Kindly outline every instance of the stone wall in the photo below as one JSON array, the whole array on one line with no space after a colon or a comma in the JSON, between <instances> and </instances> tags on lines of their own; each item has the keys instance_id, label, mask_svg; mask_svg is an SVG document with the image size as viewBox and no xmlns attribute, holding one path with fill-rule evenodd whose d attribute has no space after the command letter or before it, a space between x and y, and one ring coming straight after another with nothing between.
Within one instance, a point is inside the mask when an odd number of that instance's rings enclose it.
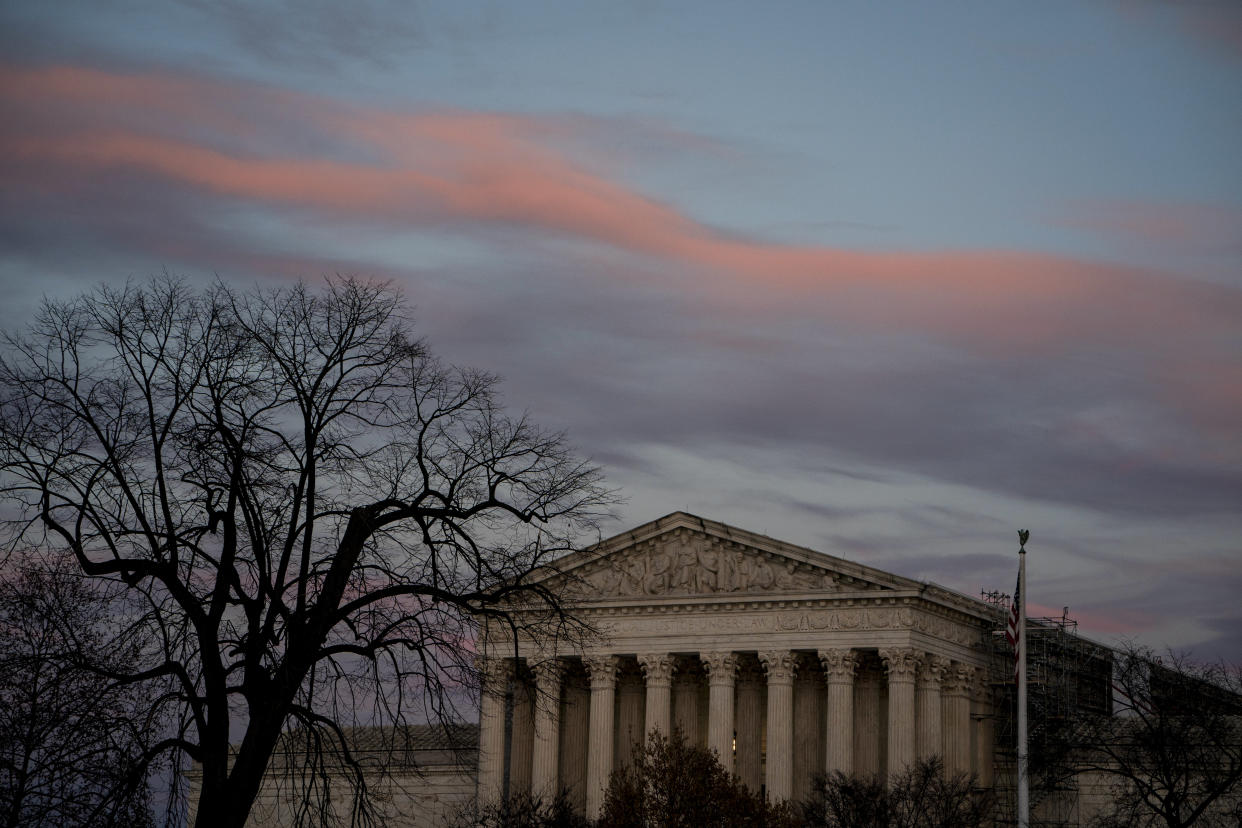
<instances>
[{"instance_id":1,"label":"stone wall","mask_svg":"<svg viewBox=\"0 0 1242 828\"><path fill-rule=\"evenodd\" d=\"M412 726L399 731L354 727L346 731L364 768L366 781L379 824L396 828L447 828L475 802L477 778L477 725L460 725L451 732L435 726ZM259 828L274 828L298 824L298 815L308 801L317 801L325 785L331 793L327 806L329 814L345 826L351 824L352 797L348 779L340 769L327 769L325 780L301 772L305 767L305 757L291 747L274 755L272 768L258 796L247 824ZM189 825L193 825L199 778L195 768L189 774ZM395 732L404 736L394 739Z\"/></svg>"}]
</instances>

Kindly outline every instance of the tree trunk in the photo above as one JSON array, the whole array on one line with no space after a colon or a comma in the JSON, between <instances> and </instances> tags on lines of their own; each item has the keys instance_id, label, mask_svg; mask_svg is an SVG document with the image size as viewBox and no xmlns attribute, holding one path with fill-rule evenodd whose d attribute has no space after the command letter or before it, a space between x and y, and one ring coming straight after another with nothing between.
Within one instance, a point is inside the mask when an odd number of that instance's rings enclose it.
<instances>
[{"instance_id":1,"label":"tree trunk","mask_svg":"<svg viewBox=\"0 0 1242 828\"><path fill-rule=\"evenodd\" d=\"M225 807L228 800L227 751L222 759L208 760L203 762L202 777L195 809L194 824L196 828L205 828L209 826L225 824Z\"/></svg>"},{"instance_id":2,"label":"tree trunk","mask_svg":"<svg viewBox=\"0 0 1242 828\"><path fill-rule=\"evenodd\" d=\"M209 775L205 767L194 824L196 828L243 828L260 790L275 744L279 737L281 717L275 717L274 722L266 719L253 721L231 765L222 772L214 772Z\"/></svg>"}]
</instances>

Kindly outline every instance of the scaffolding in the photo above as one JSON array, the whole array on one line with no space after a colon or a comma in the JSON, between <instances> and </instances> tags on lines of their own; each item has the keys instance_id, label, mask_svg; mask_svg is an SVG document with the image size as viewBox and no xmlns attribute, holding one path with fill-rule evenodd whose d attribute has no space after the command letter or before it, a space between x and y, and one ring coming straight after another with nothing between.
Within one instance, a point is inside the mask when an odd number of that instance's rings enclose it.
<instances>
[{"instance_id":1,"label":"scaffolding","mask_svg":"<svg viewBox=\"0 0 1242 828\"><path fill-rule=\"evenodd\" d=\"M1112 661L1109 649L1078 637L1077 622L1069 617L1068 606L1060 617L1027 617L1027 655L1029 776L1032 828L1079 828L1078 779L1074 772L1072 750L1076 725L1085 716L1112 713L1111 679ZM988 639L990 650L988 681L992 697L994 789L996 808L994 826L1016 826L1017 774L1016 743L1017 700L1013 651L1005 635L1011 598L1005 593L983 592L982 599L996 608Z\"/></svg>"}]
</instances>

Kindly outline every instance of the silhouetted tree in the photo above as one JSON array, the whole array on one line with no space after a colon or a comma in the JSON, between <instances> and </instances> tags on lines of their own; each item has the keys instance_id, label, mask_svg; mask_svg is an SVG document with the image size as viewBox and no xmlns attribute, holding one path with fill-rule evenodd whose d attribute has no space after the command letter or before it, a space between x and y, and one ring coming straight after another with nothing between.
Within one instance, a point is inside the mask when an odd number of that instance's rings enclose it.
<instances>
[{"instance_id":1,"label":"silhouetted tree","mask_svg":"<svg viewBox=\"0 0 1242 828\"><path fill-rule=\"evenodd\" d=\"M1098 826L1233 828L1242 824L1242 673L1222 665L1198 665L1175 653L1160 657L1146 647L1124 646L1115 655L1113 681L1115 710L1112 715L1083 716L1077 724L1072 751L1073 765L1079 770L1097 774L1111 781L1112 804L1095 819Z\"/></svg>"},{"instance_id":2,"label":"silhouetted tree","mask_svg":"<svg viewBox=\"0 0 1242 828\"><path fill-rule=\"evenodd\" d=\"M816 778L813 794L801 804L803 824L825 828L977 828L988 823L992 809L991 798L977 791L974 777L966 774L947 775L940 759L921 760L888 783L876 776L847 776L839 771Z\"/></svg>"},{"instance_id":3,"label":"silhouetted tree","mask_svg":"<svg viewBox=\"0 0 1242 828\"><path fill-rule=\"evenodd\" d=\"M703 747L688 744L680 732L675 731L671 737L653 732L644 750L628 767L613 772L598 823L599 828L648 828L653 825L668 828L773 828L798 825L792 809L785 805L770 805L756 792L751 792L739 778L725 770L714 753Z\"/></svg>"},{"instance_id":4,"label":"silhouetted tree","mask_svg":"<svg viewBox=\"0 0 1242 828\"><path fill-rule=\"evenodd\" d=\"M38 564L27 560L0 583L0 826L139 826L151 824L147 779L140 766L143 733L134 728L144 701L134 687L116 683L106 675L130 669L137 650L126 637L125 625L114 624L111 602L59 559Z\"/></svg>"},{"instance_id":5,"label":"silhouetted tree","mask_svg":"<svg viewBox=\"0 0 1242 828\"><path fill-rule=\"evenodd\" d=\"M562 436L503 413L492 375L442 366L411 333L399 299L389 288L341 278L316 291L300 284L269 291L238 292L220 283L201 293L166 279L45 304L26 333L9 337L0 368L0 472L8 505L9 548L20 557L42 548L66 549L85 575L125 589L141 606L137 635L145 642L138 665L113 677L123 683L170 682L171 688L153 697L147 714L173 723L143 754L141 765L165 757L198 763L196 822L203 826L242 826L252 807L283 730L314 734L313 751L336 751L354 795L349 820L367 822L366 778L349 753L342 726L460 718L457 706L477 680L471 652L481 618L540 640L582 630L553 593L536 583L558 556L577 547L610 500L596 468L573 457ZM318 772L311 755L299 819L329 822L328 800L343 776Z\"/></svg>"}]
</instances>

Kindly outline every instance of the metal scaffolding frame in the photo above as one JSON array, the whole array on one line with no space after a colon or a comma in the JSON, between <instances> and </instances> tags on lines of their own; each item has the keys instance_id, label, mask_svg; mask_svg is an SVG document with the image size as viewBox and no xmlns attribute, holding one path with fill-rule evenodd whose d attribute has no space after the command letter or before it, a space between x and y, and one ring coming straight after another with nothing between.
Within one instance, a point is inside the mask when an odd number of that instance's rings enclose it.
<instances>
[{"instance_id":1,"label":"metal scaffolding frame","mask_svg":"<svg viewBox=\"0 0 1242 828\"><path fill-rule=\"evenodd\" d=\"M1109 714L1112 710L1111 678L1112 660L1110 649L1081 638L1067 608L1061 617L1028 617L1026 631L1027 650L1031 817L1031 828L1078 828L1080 824L1078 809L1078 787L1070 750L1077 722L1086 714ZM996 608L986 644L990 649L988 684L992 700L995 826L1016 826L1017 773L1016 746L1017 703L1013 653L1004 633L1012 596L997 592L983 592L982 599Z\"/></svg>"}]
</instances>

